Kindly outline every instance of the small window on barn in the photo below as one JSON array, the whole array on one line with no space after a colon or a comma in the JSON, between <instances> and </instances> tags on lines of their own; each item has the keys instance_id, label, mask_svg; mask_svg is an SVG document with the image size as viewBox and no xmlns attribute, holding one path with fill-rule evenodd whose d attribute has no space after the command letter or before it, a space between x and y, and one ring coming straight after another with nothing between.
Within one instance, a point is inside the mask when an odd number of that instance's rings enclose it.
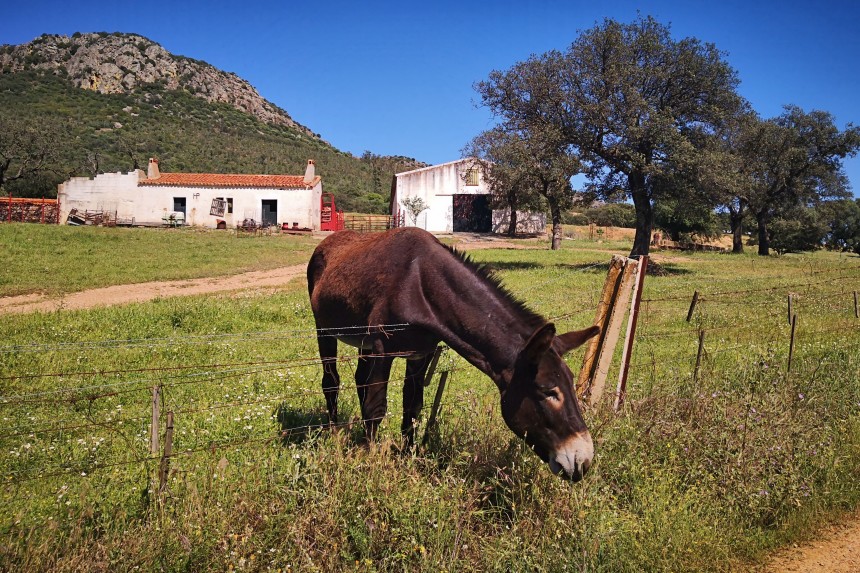
<instances>
[{"instance_id":1,"label":"small window on barn","mask_svg":"<svg viewBox=\"0 0 860 573\"><path fill-rule=\"evenodd\" d=\"M469 168L466 173L466 186L479 186L479 170L476 168Z\"/></svg>"}]
</instances>

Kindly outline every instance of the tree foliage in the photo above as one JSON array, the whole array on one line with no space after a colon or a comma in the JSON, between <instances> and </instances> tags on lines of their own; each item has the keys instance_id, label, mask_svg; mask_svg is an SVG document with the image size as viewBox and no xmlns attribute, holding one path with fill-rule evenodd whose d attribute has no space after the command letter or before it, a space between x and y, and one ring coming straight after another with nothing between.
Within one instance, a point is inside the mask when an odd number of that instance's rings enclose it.
<instances>
[{"instance_id":1,"label":"tree foliage","mask_svg":"<svg viewBox=\"0 0 860 573\"><path fill-rule=\"evenodd\" d=\"M692 188L671 182L678 173L689 173L698 159L696 132L711 130L739 107L736 74L715 47L690 37L674 41L668 28L651 17L640 17L631 24L623 24L610 19L582 33L565 52L551 51L516 64L507 71L495 71L476 87L484 104L499 117L502 130L517 133L558 134L569 151L582 161L592 189L605 198L616 199L619 190L633 200L637 216L637 228L631 255L648 254L654 203L676 196L680 188L689 193Z\"/></svg>"},{"instance_id":2,"label":"tree foliage","mask_svg":"<svg viewBox=\"0 0 860 573\"><path fill-rule=\"evenodd\" d=\"M860 129L849 125L843 132L838 129L831 113L815 110L807 113L797 106L786 106L782 115L757 125L751 138L752 143L742 151L751 157L753 180L748 192L748 203L757 223L759 254L768 255L773 234L768 228L770 223L780 216L785 216L793 209L832 199L843 198L849 195L848 183L842 167L842 158L855 154L860 144Z\"/></svg>"}]
</instances>

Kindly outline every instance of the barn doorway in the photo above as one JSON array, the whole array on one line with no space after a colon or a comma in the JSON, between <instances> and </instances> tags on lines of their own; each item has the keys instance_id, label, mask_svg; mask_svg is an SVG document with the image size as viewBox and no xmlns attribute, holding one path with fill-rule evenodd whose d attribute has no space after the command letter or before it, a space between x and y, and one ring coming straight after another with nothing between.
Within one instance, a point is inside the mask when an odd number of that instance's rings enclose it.
<instances>
[{"instance_id":1,"label":"barn doorway","mask_svg":"<svg viewBox=\"0 0 860 573\"><path fill-rule=\"evenodd\" d=\"M277 200L271 199L267 200L262 200L261 219L262 225L277 225Z\"/></svg>"},{"instance_id":2,"label":"barn doorway","mask_svg":"<svg viewBox=\"0 0 860 573\"><path fill-rule=\"evenodd\" d=\"M180 212L186 215L186 197L173 197L173 212Z\"/></svg>"},{"instance_id":3,"label":"barn doorway","mask_svg":"<svg viewBox=\"0 0 860 573\"><path fill-rule=\"evenodd\" d=\"M489 233L492 229L492 212L489 202L489 195L483 194L454 194L453 199L453 232L462 232Z\"/></svg>"}]
</instances>

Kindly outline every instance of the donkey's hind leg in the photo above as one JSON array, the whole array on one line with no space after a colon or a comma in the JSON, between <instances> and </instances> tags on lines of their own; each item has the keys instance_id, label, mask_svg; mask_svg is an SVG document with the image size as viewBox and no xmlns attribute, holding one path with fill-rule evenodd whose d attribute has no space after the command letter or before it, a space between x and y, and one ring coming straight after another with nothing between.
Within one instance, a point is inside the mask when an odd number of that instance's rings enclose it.
<instances>
[{"instance_id":1,"label":"donkey's hind leg","mask_svg":"<svg viewBox=\"0 0 860 573\"><path fill-rule=\"evenodd\" d=\"M366 356L367 351L361 349L355 375L357 390L366 432L366 439L369 443L375 440L378 427L387 410L387 389L390 372L392 366L393 358L385 356Z\"/></svg>"},{"instance_id":2,"label":"donkey's hind leg","mask_svg":"<svg viewBox=\"0 0 860 573\"><path fill-rule=\"evenodd\" d=\"M323 367L322 389L325 399L329 422L330 426L338 424L338 396L340 384L340 378L337 369L337 338L330 336L318 335L318 342L319 352Z\"/></svg>"}]
</instances>

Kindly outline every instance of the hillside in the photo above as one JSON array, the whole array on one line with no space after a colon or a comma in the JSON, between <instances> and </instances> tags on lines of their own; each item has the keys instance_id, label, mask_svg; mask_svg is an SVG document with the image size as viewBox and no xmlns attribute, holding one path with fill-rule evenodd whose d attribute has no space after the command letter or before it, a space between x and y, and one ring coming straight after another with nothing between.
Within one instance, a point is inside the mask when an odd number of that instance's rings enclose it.
<instances>
[{"instance_id":1,"label":"hillside","mask_svg":"<svg viewBox=\"0 0 860 573\"><path fill-rule=\"evenodd\" d=\"M295 122L288 113L262 98L251 85L234 74L223 72L204 62L170 54L160 46L136 34L101 34L65 36L43 36L25 45L0 47L0 125L7 134L22 129L41 134L52 142L50 165L38 175L9 183L2 190L20 196L53 196L57 184L70 175L93 175L100 172L125 171L145 164L149 156L159 157L163 171L261 173L303 173L307 158L315 159L326 190L335 193L344 209L368 212L386 212L391 173L425 165L406 157L383 157L367 152L360 158L337 150L308 128ZM9 137L0 135L0 146L10 146Z\"/></svg>"}]
</instances>

